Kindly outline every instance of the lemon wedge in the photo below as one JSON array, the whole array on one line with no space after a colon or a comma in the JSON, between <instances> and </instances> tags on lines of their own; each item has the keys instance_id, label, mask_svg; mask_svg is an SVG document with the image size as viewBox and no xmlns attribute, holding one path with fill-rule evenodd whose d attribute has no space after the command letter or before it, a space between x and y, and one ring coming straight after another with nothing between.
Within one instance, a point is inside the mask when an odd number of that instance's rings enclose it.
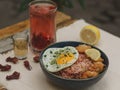
<instances>
[{"instance_id":1,"label":"lemon wedge","mask_svg":"<svg viewBox=\"0 0 120 90\"><path fill-rule=\"evenodd\" d=\"M92 25L87 25L89 26L86 26L81 30L80 35L81 40L86 43L93 45L97 44L100 38L100 30L96 27Z\"/></svg>"},{"instance_id":2,"label":"lemon wedge","mask_svg":"<svg viewBox=\"0 0 120 90\"><path fill-rule=\"evenodd\" d=\"M101 56L101 54L99 50L95 49L91 48L93 49L87 49L85 52L85 54L93 60L95 61L99 60L99 59Z\"/></svg>"}]
</instances>

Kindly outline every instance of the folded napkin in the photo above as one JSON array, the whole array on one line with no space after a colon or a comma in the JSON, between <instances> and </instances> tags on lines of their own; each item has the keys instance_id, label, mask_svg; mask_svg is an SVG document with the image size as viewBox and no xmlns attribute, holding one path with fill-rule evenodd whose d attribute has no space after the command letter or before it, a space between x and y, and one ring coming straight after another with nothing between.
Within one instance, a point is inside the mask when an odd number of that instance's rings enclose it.
<instances>
[{"instance_id":1,"label":"folded napkin","mask_svg":"<svg viewBox=\"0 0 120 90\"><path fill-rule=\"evenodd\" d=\"M8 37L1 40L0 41L0 54L3 53L7 52L13 49L13 38L11 38L15 35ZM25 31L21 32L20 33L28 35L28 33L29 35L28 30L23 30Z\"/></svg>"},{"instance_id":2,"label":"folded napkin","mask_svg":"<svg viewBox=\"0 0 120 90\"><path fill-rule=\"evenodd\" d=\"M3 53L13 49L13 41L11 37L10 37L0 40L0 53Z\"/></svg>"}]
</instances>

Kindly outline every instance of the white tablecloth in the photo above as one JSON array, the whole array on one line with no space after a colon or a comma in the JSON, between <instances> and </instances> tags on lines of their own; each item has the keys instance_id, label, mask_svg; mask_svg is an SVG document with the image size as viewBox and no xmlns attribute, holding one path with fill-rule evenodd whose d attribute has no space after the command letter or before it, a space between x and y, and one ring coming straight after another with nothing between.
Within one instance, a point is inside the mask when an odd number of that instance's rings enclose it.
<instances>
[{"instance_id":1,"label":"white tablecloth","mask_svg":"<svg viewBox=\"0 0 120 90\"><path fill-rule=\"evenodd\" d=\"M19 63L14 65L15 64L7 63L12 65L12 69L8 72L0 72L0 83L4 84L8 89L9 90L62 90L62 89L55 86L48 82L41 69L39 63L34 63L32 57L33 59L33 54L29 51L28 57L27 60L29 60L31 65L32 65L32 70L30 71L26 70L24 66L23 65L23 60L19 61ZM100 29L101 34L101 38L99 42L96 46L97 47L104 51L107 55L109 59L110 64L109 67L108 71L104 77L97 83L94 85L90 87L85 89L86 90L120 90L120 70L119 72L120 66L120 57L119 53L120 49L120 38L117 37ZM86 25L89 25L83 20L79 20L74 23L70 25L67 27L62 28L59 30L57 30L57 42L60 41L80 41L79 33L82 28ZM8 75L12 74L15 71L17 71L21 73L20 79L18 80L6 81L5 77ZM2 64L6 64L6 63L5 59L9 56L14 56L14 55L13 51L11 51L6 54L0 55L0 63Z\"/></svg>"}]
</instances>

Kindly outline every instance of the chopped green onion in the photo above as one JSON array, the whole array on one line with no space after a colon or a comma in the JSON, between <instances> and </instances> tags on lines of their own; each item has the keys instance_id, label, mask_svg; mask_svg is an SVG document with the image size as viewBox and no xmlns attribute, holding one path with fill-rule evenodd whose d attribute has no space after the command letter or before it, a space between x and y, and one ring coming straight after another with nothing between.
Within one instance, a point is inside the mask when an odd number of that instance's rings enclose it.
<instances>
[{"instance_id":1,"label":"chopped green onion","mask_svg":"<svg viewBox=\"0 0 120 90\"><path fill-rule=\"evenodd\" d=\"M58 68L59 68L59 66L55 67Z\"/></svg>"},{"instance_id":2,"label":"chopped green onion","mask_svg":"<svg viewBox=\"0 0 120 90\"><path fill-rule=\"evenodd\" d=\"M51 54L54 52L50 51Z\"/></svg>"},{"instance_id":3,"label":"chopped green onion","mask_svg":"<svg viewBox=\"0 0 120 90\"><path fill-rule=\"evenodd\" d=\"M72 53L75 54L76 54L76 52Z\"/></svg>"},{"instance_id":4,"label":"chopped green onion","mask_svg":"<svg viewBox=\"0 0 120 90\"><path fill-rule=\"evenodd\" d=\"M48 65L45 66L48 67Z\"/></svg>"},{"instance_id":5,"label":"chopped green onion","mask_svg":"<svg viewBox=\"0 0 120 90\"><path fill-rule=\"evenodd\" d=\"M54 54L53 57L56 57Z\"/></svg>"},{"instance_id":6,"label":"chopped green onion","mask_svg":"<svg viewBox=\"0 0 120 90\"><path fill-rule=\"evenodd\" d=\"M45 58L47 55L44 55Z\"/></svg>"},{"instance_id":7,"label":"chopped green onion","mask_svg":"<svg viewBox=\"0 0 120 90\"><path fill-rule=\"evenodd\" d=\"M56 62L57 61L53 60L49 63L52 65L56 63Z\"/></svg>"}]
</instances>

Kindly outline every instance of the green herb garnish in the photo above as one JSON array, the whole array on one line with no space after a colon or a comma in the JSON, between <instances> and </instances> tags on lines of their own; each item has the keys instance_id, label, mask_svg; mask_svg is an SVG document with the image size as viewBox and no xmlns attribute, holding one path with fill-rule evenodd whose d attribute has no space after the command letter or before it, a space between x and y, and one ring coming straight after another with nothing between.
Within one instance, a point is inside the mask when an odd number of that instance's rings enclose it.
<instances>
[{"instance_id":1,"label":"green herb garnish","mask_svg":"<svg viewBox=\"0 0 120 90\"><path fill-rule=\"evenodd\" d=\"M51 54L54 52L50 51Z\"/></svg>"},{"instance_id":2,"label":"green herb garnish","mask_svg":"<svg viewBox=\"0 0 120 90\"><path fill-rule=\"evenodd\" d=\"M76 54L76 52L72 53L75 54Z\"/></svg>"},{"instance_id":3,"label":"green herb garnish","mask_svg":"<svg viewBox=\"0 0 120 90\"><path fill-rule=\"evenodd\" d=\"M44 55L45 58L47 55Z\"/></svg>"},{"instance_id":4,"label":"green herb garnish","mask_svg":"<svg viewBox=\"0 0 120 90\"><path fill-rule=\"evenodd\" d=\"M51 65L56 64L56 60L52 60L50 63Z\"/></svg>"},{"instance_id":5,"label":"green herb garnish","mask_svg":"<svg viewBox=\"0 0 120 90\"><path fill-rule=\"evenodd\" d=\"M55 54L58 54L58 51L56 51Z\"/></svg>"},{"instance_id":6,"label":"green herb garnish","mask_svg":"<svg viewBox=\"0 0 120 90\"><path fill-rule=\"evenodd\" d=\"M48 65L45 66L48 67Z\"/></svg>"},{"instance_id":7,"label":"green herb garnish","mask_svg":"<svg viewBox=\"0 0 120 90\"><path fill-rule=\"evenodd\" d=\"M54 54L53 57L56 57Z\"/></svg>"},{"instance_id":8,"label":"green herb garnish","mask_svg":"<svg viewBox=\"0 0 120 90\"><path fill-rule=\"evenodd\" d=\"M59 66L55 67L58 68L59 68Z\"/></svg>"}]
</instances>

